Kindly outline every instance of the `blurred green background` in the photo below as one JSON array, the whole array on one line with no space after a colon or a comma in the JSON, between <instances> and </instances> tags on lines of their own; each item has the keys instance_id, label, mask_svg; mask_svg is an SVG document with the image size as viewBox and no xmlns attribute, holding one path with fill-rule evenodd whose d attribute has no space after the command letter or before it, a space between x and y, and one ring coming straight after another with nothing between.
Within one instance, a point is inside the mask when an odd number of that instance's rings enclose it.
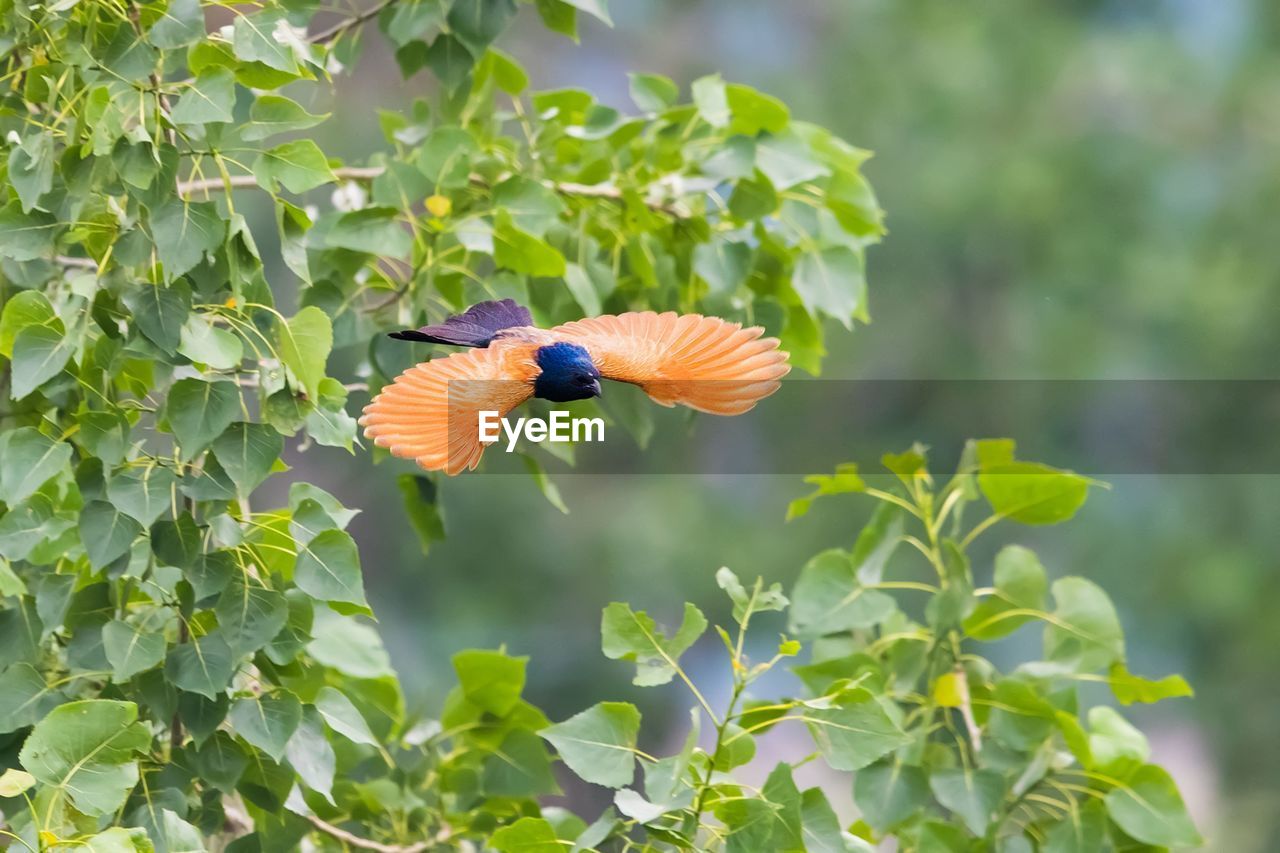
<instances>
[{"instance_id":1,"label":"blurred green background","mask_svg":"<svg viewBox=\"0 0 1280 853\"><path fill-rule=\"evenodd\" d=\"M872 325L851 334L833 326L823 378L994 379L1276 378L1280 341L1280 238L1280 6L1269 0L1079 0L958 3L953 0L675 0L614 2L615 30L584 21L581 46L545 33L528 9L502 45L529 67L534 87L584 86L612 105L628 108L626 71L664 72L682 85L713 70L781 97L799 118L821 123L877 154L866 169L888 213L889 237L869 254ZM689 699L677 688L642 692L630 686L627 669L600 656L598 613L611 600L625 600L672 620L686 598L725 617L712 575L720 565L790 585L804 561L821 548L850 543L870 507L853 497L829 502L804 519L784 525L785 503L805 489L795 476L555 474L571 514L559 514L524 476L472 475L449 480L441 490L448 538L424 558L399 503L394 466L318 447L295 459L301 473L365 511L355 523L369 590L399 671L422 709L437 709L452 676L449 656L465 646L499 646L531 656L529 696L557 719L603 698L639 701L655 738L681 738ZM1276 659L1280 649L1280 476L1153 474L1113 476L1073 523L1059 528L1003 531L983 543L987 556L1011 538L1039 549L1050 573L1091 576L1112 593L1126 625L1132 670L1148 675L1185 672L1198 697L1127 711L1151 736L1156 759L1172 769L1215 851L1272 851L1280 834L1280 694ZM375 35L355 73L343 81L325 148L355 158L380 146L376 109L401 108L431 84L420 77L405 84ZM900 449L915 436L875 447L820 405L804 416L825 424L827 465ZM772 428L767 403L752 415L741 453L768 454L779 443L809 438ZM710 637L688 659L713 692L725 683L722 651ZM1059 462L1042 434L1015 434L1028 457ZM1000 654L1006 664L1039 638L1028 629ZM936 447L941 463L953 463L960 447ZM659 433L683 427L661 418ZM1078 440L1105 444L1107 432Z\"/></svg>"}]
</instances>

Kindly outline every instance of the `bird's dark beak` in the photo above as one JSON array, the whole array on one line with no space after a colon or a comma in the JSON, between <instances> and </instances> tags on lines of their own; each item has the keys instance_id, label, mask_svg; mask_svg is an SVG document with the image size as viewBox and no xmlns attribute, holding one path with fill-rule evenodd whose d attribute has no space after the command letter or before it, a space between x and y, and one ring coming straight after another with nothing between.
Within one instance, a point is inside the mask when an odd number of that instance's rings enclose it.
<instances>
[{"instance_id":1,"label":"bird's dark beak","mask_svg":"<svg viewBox=\"0 0 1280 853\"><path fill-rule=\"evenodd\" d=\"M589 387L593 397L602 397L602 389L598 379L594 379Z\"/></svg>"}]
</instances>

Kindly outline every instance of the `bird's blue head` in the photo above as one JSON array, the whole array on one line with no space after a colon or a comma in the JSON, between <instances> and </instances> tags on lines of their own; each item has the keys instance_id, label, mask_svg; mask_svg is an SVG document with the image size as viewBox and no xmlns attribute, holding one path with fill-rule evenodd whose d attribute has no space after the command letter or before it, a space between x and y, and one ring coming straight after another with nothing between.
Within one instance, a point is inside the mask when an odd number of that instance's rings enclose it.
<instances>
[{"instance_id":1,"label":"bird's blue head","mask_svg":"<svg viewBox=\"0 0 1280 853\"><path fill-rule=\"evenodd\" d=\"M565 342L559 342L541 347L535 353L536 363L542 369L534 384L534 397L554 402L566 402L600 396L601 392L599 381L601 375L586 349L576 344Z\"/></svg>"}]
</instances>

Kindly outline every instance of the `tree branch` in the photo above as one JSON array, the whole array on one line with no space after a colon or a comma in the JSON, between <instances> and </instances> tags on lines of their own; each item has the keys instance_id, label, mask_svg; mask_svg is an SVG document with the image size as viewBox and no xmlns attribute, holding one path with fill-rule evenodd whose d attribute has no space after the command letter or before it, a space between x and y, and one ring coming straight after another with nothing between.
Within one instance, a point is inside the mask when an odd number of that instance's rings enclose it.
<instances>
[{"instance_id":1,"label":"tree branch","mask_svg":"<svg viewBox=\"0 0 1280 853\"><path fill-rule=\"evenodd\" d=\"M957 664L953 672L960 701L960 712L968 733L974 754L981 752L982 746L982 735L973 713L971 698L967 680L967 675L962 665Z\"/></svg>"},{"instance_id":2,"label":"tree branch","mask_svg":"<svg viewBox=\"0 0 1280 853\"><path fill-rule=\"evenodd\" d=\"M182 196L188 196L197 192L220 189L228 185L233 188L258 188L259 184L255 175L233 175L225 180L221 177L197 179L177 183L177 193ZM385 171L383 167L373 167L344 167L332 170L338 180L373 180Z\"/></svg>"},{"instance_id":3,"label":"tree branch","mask_svg":"<svg viewBox=\"0 0 1280 853\"><path fill-rule=\"evenodd\" d=\"M314 815L306 815L307 819L320 831L359 849L375 851L375 853L420 853L433 847L434 841L424 841L409 845L391 845L363 838L333 825Z\"/></svg>"},{"instance_id":4,"label":"tree branch","mask_svg":"<svg viewBox=\"0 0 1280 853\"><path fill-rule=\"evenodd\" d=\"M573 182L562 182L544 181L544 185L555 192L569 196L618 200L623 199L623 190L611 184L584 184ZM233 175L225 180L220 177L196 179L177 183L178 195L189 196L194 193L224 188L228 185L233 188L259 188L255 175ZM368 167L345 167L334 169L333 173L338 180L349 180L366 181L375 179L385 171L385 167L372 166ZM650 202L645 203L650 209L679 218L689 217L689 211L678 203ZM470 180L475 185L486 188L490 186L490 181L473 175Z\"/></svg>"},{"instance_id":5,"label":"tree branch","mask_svg":"<svg viewBox=\"0 0 1280 853\"><path fill-rule=\"evenodd\" d=\"M308 41L313 44L325 44L338 38L350 29L359 26L378 15L386 8L392 5L397 0L383 0L367 10L345 20L327 29L308 37Z\"/></svg>"},{"instance_id":6,"label":"tree branch","mask_svg":"<svg viewBox=\"0 0 1280 853\"><path fill-rule=\"evenodd\" d=\"M178 182L176 189L179 196L188 197L196 193L227 188L260 188L255 175L245 174L226 177L202 178ZM624 192L612 184L584 184L573 182L543 181L544 185L555 192L569 196L621 200ZM370 181L383 174L386 168L379 166L362 167L343 167L332 170L336 180ZM645 201L650 209L678 218L685 218L691 214L680 202L669 203ZM54 262L64 267L98 270L100 265L92 259L63 255L54 256ZM472 183L485 188L490 186L489 182L477 176L471 176Z\"/></svg>"}]
</instances>

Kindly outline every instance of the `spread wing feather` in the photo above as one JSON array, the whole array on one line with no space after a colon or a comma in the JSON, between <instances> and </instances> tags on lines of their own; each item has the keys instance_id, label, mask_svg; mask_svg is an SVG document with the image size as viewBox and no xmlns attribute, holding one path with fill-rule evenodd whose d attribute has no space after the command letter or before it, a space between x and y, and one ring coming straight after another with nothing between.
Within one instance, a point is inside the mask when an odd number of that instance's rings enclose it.
<instances>
[{"instance_id":1,"label":"spread wing feather","mask_svg":"<svg viewBox=\"0 0 1280 853\"><path fill-rule=\"evenodd\" d=\"M502 417L533 395L532 380L538 370L533 358L533 345L515 341L424 362L404 372L366 407L360 422L365 428L365 435L397 457L414 459L425 470L443 470L450 475L477 467L486 445L479 440L479 412L486 410L498 411Z\"/></svg>"},{"instance_id":2,"label":"spread wing feather","mask_svg":"<svg viewBox=\"0 0 1280 853\"><path fill-rule=\"evenodd\" d=\"M778 339L761 337L764 330L697 314L633 312L573 321L549 330L555 337L585 346L603 377L638 385L655 401L666 406L680 404L708 413L727 415L741 414L778 389L781 377L788 373L787 354L779 349Z\"/></svg>"}]
</instances>

